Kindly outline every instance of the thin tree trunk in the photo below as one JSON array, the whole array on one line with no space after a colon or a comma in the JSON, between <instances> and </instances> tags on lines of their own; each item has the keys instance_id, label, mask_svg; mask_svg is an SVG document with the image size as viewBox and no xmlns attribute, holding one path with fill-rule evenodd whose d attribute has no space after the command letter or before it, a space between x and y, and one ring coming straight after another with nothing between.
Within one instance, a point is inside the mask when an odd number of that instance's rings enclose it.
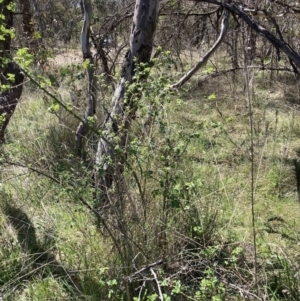
<instances>
[{"instance_id":1,"label":"thin tree trunk","mask_svg":"<svg viewBox=\"0 0 300 301\"><path fill-rule=\"evenodd\" d=\"M157 22L159 0L136 0L132 29L130 39L130 48L125 57L123 63L121 78L117 86L112 100L111 113L107 116L103 130L103 136L100 138L96 155L95 182L95 186L97 194L97 200L103 205L107 191L112 185L115 177L119 178L123 171L126 158L126 145L129 131L137 109L136 104L128 98L126 104L124 98L127 85L132 83L136 70L137 63L146 63L150 61L153 45L154 36Z\"/></svg>"},{"instance_id":2,"label":"thin tree trunk","mask_svg":"<svg viewBox=\"0 0 300 301\"><path fill-rule=\"evenodd\" d=\"M4 35L4 39L1 39L0 44L0 79L1 85L11 86L4 91L0 92L0 144L4 142L4 136L5 130L15 110L17 104L22 93L22 84L25 76L21 73L20 69L11 62L7 63L10 59L11 36L9 32ZM13 11L8 8L12 0L4 0L0 5L0 14L3 16L2 23L6 30L11 30L13 27Z\"/></svg>"},{"instance_id":3,"label":"thin tree trunk","mask_svg":"<svg viewBox=\"0 0 300 301\"><path fill-rule=\"evenodd\" d=\"M92 6L90 0L83 0L84 16L84 21L81 33L81 42L83 58L89 61L87 69L88 75L88 104L83 118L83 122L80 123L77 129L75 139L78 152L79 155L82 155L83 147L83 138L87 135L88 131L88 127L87 125L90 117L94 116L96 109L96 99L95 94L96 94L94 74L94 67L93 56L90 49L89 42L90 34L91 30L90 28L92 17Z\"/></svg>"},{"instance_id":4,"label":"thin tree trunk","mask_svg":"<svg viewBox=\"0 0 300 301\"><path fill-rule=\"evenodd\" d=\"M34 31L32 19L32 16L30 6L30 1L28 0L20 0L21 9L22 13L23 21L22 19L23 27L23 31L25 35L28 39L29 40L27 44L29 45L31 41L30 40Z\"/></svg>"},{"instance_id":5,"label":"thin tree trunk","mask_svg":"<svg viewBox=\"0 0 300 301\"><path fill-rule=\"evenodd\" d=\"M42 20L41 12L40 11L39 4L37 0L32 0L33 8L34 8L35 18L37 18L38 22L38 29L42 36L43 36L46 29L44 24ZM19 0L21 1L23 0Z\"/></svg>"}]
</instances>

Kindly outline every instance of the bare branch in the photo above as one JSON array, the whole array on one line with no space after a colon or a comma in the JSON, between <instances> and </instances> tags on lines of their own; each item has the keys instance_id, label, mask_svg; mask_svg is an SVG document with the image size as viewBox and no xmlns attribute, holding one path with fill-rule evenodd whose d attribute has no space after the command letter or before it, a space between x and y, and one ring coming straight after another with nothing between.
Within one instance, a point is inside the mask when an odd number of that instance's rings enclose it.
<instances>
[{"instance_id":1,"label":"bare branch","mask_svg":"<svg viewBox=\"0 0 300 301\"><path fill-rule=\"evenodd\" d=\"M275 26L276 32L278 35L280 39L280 40L284 42L284 39L279 26L274 17L269 13L265 10L263 10L264 13L267 17L273 24ZM291 58L289 58L289 61L295 73L299 74L299 73ZM279 48L276 48L277 51L278 61L280 60L280 53Z\"/></svg>"},{"instance_id":2,"label":"bare branch","mask_svg":"<svg viewBox=\"0 0 300 301\"><path fill-rule=\"evenodd\" d=\"M166 260L164 259L159 259L159 260L155 262L145 266L141 268L141 269L126 277L125 276L125 280L131 282L133 278L137 276L138 275L142 274L144 272L148 271L154 267L158 265L160 265L166 263Z\"/></svg>"},{"instance_id":3,"label":"bare branch","mask_svg":"<svg viewBox=\"0 0 300 301\"><path fill-rule=\"evenodd\" d=\"M203 78L198 81L198 85L199 84L208 80L209 79L224 75L231 72L235 72L239 70L244 70L244 67L234 67L236 68L232 68L223 70L217 72L213 72ZM248 69L256 69L256 71L275 71L290 72L294 73L294 70L286 67L279 68L275 67L261 66L247 66Z\"/></svg>"},{"instance_id":4,"label":"bare branch","mask_svg":"<svg viewBox=\"0 0 300 301\"><path fill-rule=\"evenodd\" d=\"M150 270L152 274L154 277L154 279L157 285L159 294L159 298L161 301L165 300L163 298L163 296L159 282L157 278L157 276L153 269L151 268Z\"/></svg>"},{"instance_id":5,"label":"bare branch","mask_svg":"<svg viewBox=\"0 0 300 301\"><path fill-rule=\"evenodd\" d=\"M167 13L159 13L159 16L166 16L170 15L181 16L185 16L189 17L194 16L208 16L213 14L217 12L219 8L217 8L212 11L200 13L185 12L175 11Z\"/></svg>"},{"instance_id":6,"label":"bare branch","mask_svg":"<svg viewBox=\"0 0 300 301\"><path fill-rule=\"evenodd\" d=\"M285 42L279 39L267 29L261 25L255 20L253 19L246 13L241 5L234 4L226 2L221 2L217 0L192 0L198 2L205 2L221 6L221 7L225 8L232 13L237 15L241 18L252 28L277 48L278 48L282 51L294 62L296 66L300 67L300 56Z\"/></svg>"},{"instance_id":7,"label":"bare branch","mask_svg":"<svg viewBox=\"0 0 300 301\"><path fill-rule=\"evenodd\" d=\"M197 63L193 68L189 70L187 74L181 78L178 82L171 86L171 89L179 88L189 80L200 68L206 64L208 60L217 49L219 47L225 36L227 31L229 22L228 23L229 17L229 12L225 9L223 13L222 23L221 30L219 37L215 43L202 59L202 60Z\"/></svg>"}]
</instances>

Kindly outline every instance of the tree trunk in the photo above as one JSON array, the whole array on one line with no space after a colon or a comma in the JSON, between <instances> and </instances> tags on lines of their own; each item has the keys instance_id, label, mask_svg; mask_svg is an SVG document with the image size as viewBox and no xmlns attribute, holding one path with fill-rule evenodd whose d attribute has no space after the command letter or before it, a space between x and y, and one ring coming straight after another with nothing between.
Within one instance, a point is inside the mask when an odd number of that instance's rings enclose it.
<instances>
[{"instance_id":1,"label":"tree trunk","mask_svg":"<svg viewBox=\"0 0 300 301\"><path fill-rule=\"evenodd\" d=\"M92 19L92 6L90 0L83 0L84 17L84 21L81 33L81 42L83 58L89 61L88 68L87 66L89 84L88 85L88 104L83 118L83 122L80 123L77 129L75 139L78 152L79 155L82 155L83 145L83 139L88 132L88 126L87 126L90 117L94 116L96 109L96 105L94 71L94 67L93 56L90 49L89 42L90 34L91 30L90 27Z\"/></svg>"},{"instance_id":2,"label":"tree trunk","mask_svg":"<svg viewBox=\"0 0 300 301\"><path fill-rule=\"evenodd\" d=\"M22 19L23 25L23 31L25 35L28 39L29 40L27 44L29 45L30 44L30 40L34 31L33 25L31 12L30 5L30 1L28 0L20 0L21 9L22 13L23 21Z\"/></svg>"},{"instance_id":3,"label":"tree trunk","mask_svg":"<svg viewBox=\"0 0 300 301\"><path fill-rule=\"evenodd\" d=\"M22 93L22 85L24 77L19 68L11 62L6 62L11 60L10 55L11 39L11 35L9 31L13 28L13 11L9 9L9 5L11 2L11 0L4 0L0 5L0 13L2 16L2 24L8 32L4 34L4 39L1 39L0 44L0 78L1 86L5 84L8 88L0 93L0 144L4 142L4 136L5 130L15 110L17 104Z\"/></svg>"},{"instance_id":4,"label":"tree trunk","mask_svg":"<svg viewBox=\"0 0 300 301\"><path fill-rule=\"evenodd\" d=\"M42 3L38 3L38 0L32 0L33 8L34 8L35 18L36 19L38 20L38 29L42 36L44 35L46 28L46 27L42 19L42 15L40 9L40 4ZM21 1L23 0L19 0Z\"/></svg>"},{"instance_id":5,"label":"tree trunk","mask_svg":"<svg viewBox=\"0 0 300 301\"><path fill-rule=\"evenodd\" d=\"M124 59L122 68L121 79L116 88L112 101L111 110L106 119L104 127L102 132L103 134L99 141L96 155L95 182L95 186L97 193L97 199L100 203L100 206L104 204L108 189L110 189L114 180L115 176L120 176L123 172L126 156L126 143L128 138L128 134L137 109L136 104L129 99L125 104L124 98L127 86L133 82L133 78L135 74L137 64L142 63L146 63L150 61L153 45L154 36L157 22L159 0L136 0L132 29L130 39L130 49L127 53Z\"/></svg>"}]
</instances>

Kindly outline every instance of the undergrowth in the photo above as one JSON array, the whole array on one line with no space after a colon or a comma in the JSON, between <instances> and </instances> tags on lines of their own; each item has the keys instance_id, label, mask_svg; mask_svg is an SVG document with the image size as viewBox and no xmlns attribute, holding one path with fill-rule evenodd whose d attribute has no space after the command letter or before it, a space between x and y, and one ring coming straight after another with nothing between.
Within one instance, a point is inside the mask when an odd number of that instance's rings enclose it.
<instances>
[{"instance_id":1,"label":"undergrowth","mask_svg":"<svg viewBox=\"0 0 300 301\"><path fill-rule=\"evenodd\" d=\"M60 109L49 110L49 101L38 91L28 86L8 129L6 144L2 146L0 158L0 202L1 206L0 225L0 297L11 300L158 300L299 300L299 209L295 166L299 152L299 112L295 102L299 97L294 78L278 78L278 82L265 86L269 79L268 72L255 74L253 83L254 175L255 214L257 237L257 272L258 292L255 288L253 233L251 223L251 151L249 117L243 82L237 82L234 90L230 73L201 85L193 85L181 94L174 92L166 92L166 88L173 80L173 75L168 73L168 64L172 65L171 55L167 53L151 70L150 78L146 83L137 81L134 88L140 91L136 100L139 107L127 147L127 161L123 175L109 192L110 206L100 209L95 207L91 182L93 158L84 162L76 156L73 144L76 121ZM85 148L93 149L96 137L91 134ZM149 72L148 66L143 66L139 72Z\"/></svg>"}]
</instances>

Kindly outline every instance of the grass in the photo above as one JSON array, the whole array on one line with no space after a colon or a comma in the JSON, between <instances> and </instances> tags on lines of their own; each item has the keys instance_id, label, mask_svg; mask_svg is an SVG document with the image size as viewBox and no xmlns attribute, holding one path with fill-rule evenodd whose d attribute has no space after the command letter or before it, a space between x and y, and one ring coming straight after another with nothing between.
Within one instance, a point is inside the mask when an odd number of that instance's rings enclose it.
<instances>
[{"instance_id":1,"label":"grass","mask_svg":"<svg viewBox=\"0 0 300 301\"><path fill-rule=\"evenodd\" d=\"M0 225L0 273L1 293L9 300L120 300L124 292L134 291L135 296L157 293L157 287L150 274L140 274L132 283L124 280L124 276L129 276L144 266L163 258L167 263L159 268L154 267L164 293L173 300L202 300L245 300L256 294L253 282L253 233L251 223L251 170L249 112L242 81L234 83L230 74L201 85L193 81L189 90L183 94L180 102L172 101L158 107L158 115L147 134L132 142L128 161L133 168L125 169L125 177L109 195L117 205L104 213L106 226L97 226L94 216L79 199L83 198L93 207L92 189L89 185L91 171L75 157L73 142L76 123L68 115L60 118L48 111L49 105L39 91L27 86L8 129L7 141L3 148L6 162L17 162L22 164L1 164L0 169L0 202L1 206ZM297 271L299 264L299 248L298 244L300 229L297 187L293 160L299 157L299 139L298 82L281 74L269 85L269 73L262 73L255 73L253 102L255 182L255 212L257 239L259 295L264 300L298 300L299 282ZM133 134L140 134L149 111L145 98L145 106L133 126ZM23 247L30 239L35 241L33 249ZM20 222L16 225L11 219L15 217Z\"/></svg>"}]
</instances>

